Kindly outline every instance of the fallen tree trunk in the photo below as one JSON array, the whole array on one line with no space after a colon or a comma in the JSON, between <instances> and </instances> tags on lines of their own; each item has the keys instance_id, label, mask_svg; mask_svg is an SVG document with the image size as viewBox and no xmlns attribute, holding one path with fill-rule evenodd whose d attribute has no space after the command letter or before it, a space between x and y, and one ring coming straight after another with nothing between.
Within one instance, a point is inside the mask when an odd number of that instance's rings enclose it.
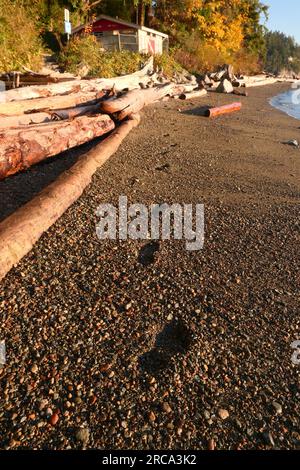
<instances>
[{"instance_id":1,"label":"fallen tree trunk","mask_svg":"<svg viewBox=\"0 0 300 470\"><path fill-rule=\"evenodd\" d=\"M205 116L208 117L214 117L225 114L230 113L237 111L241 109L242 105L240 102L236 102L231 104L222 106L220 107L210 108L205 112Z\"/></svg>"},{"instance_id":2,"label":"fallen tree trunk","mask_svg":"<svg viewBox=\"0 0 300 470\"><path fill-rule=\"evenodd\" d=\"M78 106L71 108L57 109L52 111L19 115L15 116L6 116L0 117L0 130L25 126L28 126L36 124L46 123L52 121L64 120L73 119L84 115L89 116L101 113L100 112L99 103L94 105L82 106Z\"/></svg>"},{"instance_id":3,"label":"fallen tree trunk","mask_svg":"<svg viewBox=\"0 0 300 470\"><path fill-rule=\"evenodd\" d=\"M97 104L85 106L78 106L71 108L67 108L58 110L54 110L50 112L52 120L64 120L73 119L77 117L84 116L82 115L90 116L101 113L100 112L100 106L98 102Z\"/></svg>"},{"instance_id":4,"label":"fallen tree trunk","mask_svg":"<svg viewBox=\"0 0 300 470\"><path fill-rule=\"evenodd\" d=\"M111 114L115 114L119 120L122 120L131 114L137 113L144 107L151 103L158 101L167 96L179 95L190 89L191 88L184 85L167 84L147 89L133 90L118 98L111 101L105 101L100 104L102 111Z\"/></svg>"},{"instance_id":5,"label":"fallen tree trunk","mask_svg":"<svg viewBox=\"0 0 300 470\"><path fill-rule=\"evenodd\" d=\"M245 84L246 88L261 86L264 86L273 84L277 82L277 79L275 78L269 77L271 78L267 78L259 80L253 80L255 81L249 80L250 81L245 80Z\"/></svg>"},{"instance_id":6,"label":"fallen tree trunk","mask_svg":"<svg viewBox=\"0 0 300 470\"><path fill-rule=\"evenodd\" d=\"M207 90L203 89L201 90L196 90L191 92L183 93L179 96L179 99L184 100L196 98L202 97L207 95Z\"/></svg>"},{"instance_id":7,"label":"fallen tree trunk","mask_svg":"<svg viewBox=\"0 0 300 470\"><path fill-rule=\"evenodd\" d=\"M0 279L2 279L14 265L20 261L31 249L36 242L48 228L57 221L63 214L82 194L84 190L90 183L93 175L97 169L103 165L110 156L116 152L123 140L134 127L139 123L139 116L133 116L131 120L125 122L118 128L106 139L80 158L71 168L59 176L57 180L46 188L37 196L31 201L19 209L6 219L0 223Z\"/></svg>"},{"instance_id":8,"label":"fallen tree trunk","mask_svg":"<svg viewBox=\"0 0 300 470\"><path fill-rule=\"evenodd\" d=\"M96 117L80 117L71 121L43 124L26 128L21 128L11 129L0 134L0 179L24 170L33 165L52 156L56 155L70 148L75 147L102 135L114 129L115 125L109 116L105 115L100 115Z\"/></svg>"},{"instance_id":9,"label":"fallen tree trunk","mask_svg":"<svg viewBox=\"0 0 300 470\"><path fill-rule=\"evenodd\" d=\"M0 80L4 82L7 90L9 90L24 86L31 86L42 85L46 86L53 83L60 83L73 80L74 81L77 77L63 77L65 76L60 77L42 74L32 73L23 73L18 72L14 73L9 73L0 75Z\"/></svg>"},{"instance_id":10,"label":"fallen tree trunk","mask_svg":"<svg viewBox=\"0 0 300 470\"><path fill-rule=\"evenodd\" d=\"M75 80L68 82L53 84L46 86L42 85L15 89L2 92L0 101L4 101L8 102L18 100L23 100L60 95L66 93L72 93L75 88L84 93L96 93L104 89L108 89L115 87L116 90L121 91L125 89L130 89L139 88L140 83L147 84L151 79L149 73L153 71L153 57L143 69L132 74L119 77L115 77L110 79L103 79L103 78L88 80Z\"/></svg>"},{"instance_id":11,"label":"fallen tree trunk","mask_svg":"<svg viewBox=\"0 0 300 470\"><path fill-rule=\"evenodd\" d=\"M247 88L259 86L263 86L273 84L275 83L279 80L273 77L267 77L264 75L258 75L260 76L246 77L245 77L241 79L237 79L232 82L233 87L242 87Z\"/></svg>"},{"instance_id":12,"label":"fallen tree trunk","mask_svg":"<svg viewBox=\"0 0 300 470\"><path fill-rule=\"evenodd\" d=\"M26 114L14 116L0 116L0 131L6 129L14 128L24 126L34 125L44 123L51 122L51 114L46 112L41 113L35 113L26 115Z\"/></svg>"},{"instance_id":13,"label":"fallen tree trunk","mask_svg":"<svg viewBox=\"0 0 300 470\"><path fill-rule=\"evenodd\" d=\"M101 91L97 93L79 93L63 96L56 96L45 99L46 98L41 98L29 100L6 102L0 102L0 113L7 116L18 115L25 113L40 112L47 110L59 109L73 107L84 104L89 105L95 103L103 97L106 93Z\"/></svg>"}]
</instances>

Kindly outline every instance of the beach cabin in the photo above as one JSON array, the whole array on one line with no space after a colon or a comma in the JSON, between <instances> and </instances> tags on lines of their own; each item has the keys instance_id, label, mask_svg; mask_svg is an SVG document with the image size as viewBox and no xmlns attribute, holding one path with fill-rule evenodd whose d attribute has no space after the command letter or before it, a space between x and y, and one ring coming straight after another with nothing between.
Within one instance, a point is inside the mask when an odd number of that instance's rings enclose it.
<instances>
[{"instance_id":1,"label":"beach cabin","mask_svg":"<svg viewBox=\"0 0 300 470\"><path fill-rule=\"evenodd\" d=\"M86 31L94 35L105 50L113 51L130 50L130 51L151 54L161 54L168 51L169 43L169 39L168 35L153 29L142 26L122 20L104 15L101 15L87 24L76 27L72 31L72 35L80 34Z\"/></svg>"}]
</instances>

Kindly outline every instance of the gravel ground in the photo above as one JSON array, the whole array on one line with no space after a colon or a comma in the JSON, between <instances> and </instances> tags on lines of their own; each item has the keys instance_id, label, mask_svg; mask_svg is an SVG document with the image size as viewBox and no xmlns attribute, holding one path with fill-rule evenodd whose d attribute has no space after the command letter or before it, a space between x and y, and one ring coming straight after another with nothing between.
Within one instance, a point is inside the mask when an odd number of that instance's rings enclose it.
<instances>
[{"instance_id":1,"label":"gravel ground","mask_svg":"<svg viewBox=\"0 0 300 470\"><path fill-rule=\"evenodd\" d=\"M281 85L251 89L241 112L211 120L201 117L201 105L234 102L234 97L213 94L191 102L170 101L151 106L144 111L142 124L126 139L121 148L97 174L88 190L42 238L32 251L0 284L0 338L6 341L7 363L0 371L0 449L62 449L85 448L114 449L300 449L300 365L293 365L291 343L300 338L299 293L299 183L300 151L280 143L284 140L299 138L299 122L271 108L266 99L287 88ZM100 242L95 235L96 209L102 201L117 204L119 195L127 195L130 202L154 203L158 202L205 203L205 248L198 252L188 252L181 241L163 241L150 247L143 241ZM18 176L18 189L28 175Z\"/></svg>"}]
</instances>

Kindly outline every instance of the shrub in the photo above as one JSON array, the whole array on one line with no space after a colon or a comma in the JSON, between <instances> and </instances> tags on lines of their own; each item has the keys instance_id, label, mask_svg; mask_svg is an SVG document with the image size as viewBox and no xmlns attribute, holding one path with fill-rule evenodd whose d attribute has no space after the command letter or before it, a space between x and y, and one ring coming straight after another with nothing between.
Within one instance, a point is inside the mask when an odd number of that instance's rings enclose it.
<instances>
[{"instance_id":1,"label":"shrub","mask_svg":"<svg viewBox=\"0 0 300 470\"><path fill-rule=\"evenodd\" d=\"M237 52L230 52L232 51L222 52L204 41L197 34L193 34L190 38L187 38L184 45L177 48L174 52L174 58L186 69L191 73L202 74L208 72L212 72L225 63L231 63L234 67L235 73L252 74L257 73L260 69L258 57L256 54L250 52L246 49L242 49Z\"/></svg>"},{"instance_id":2,"label":"shrub","mask_svg":"<svg viewBox=\"0 0 300 470\"><path fill-rule=\"evenodd\" d=\"M147 56L125 50L118 52L103 51L101 45L93 35L89 34L75 37L69 42L59 56L58 60L62 68L68 72L78 74L83 68L86 68L90 77L99 77L108 78L122 75L132 73L140 69L141 65L147 60Z\"/></svg>"},{"instance_id":3,"label":"shrub","mask_svg":"<svg viewBox=\"0 0 300 470\"><path fill-rule=\"evenodd\" d=\"M173 54L169 54L165 53L160 55L156 55L154 58L154 67L160 70L162 70L167 77L171 78L177 71L178 73L183 71L183 66L177 62Z\"/></svg>"},{"instance_id":4,"label":"shrub","mask_svg":"<svg viewBox=\"0 0 300 470\"><path fill-rule=\"evenodd\" d=\"M257 55L248 51L244 49L242 49L233 55L232 59L232 63L234 66L234 70L235 74L246 75L254 75L262 71L262 65L259 60Z\"/></svg>"},{"instance_id":5,"label":"shrub","mask_svg":"<svg viewBox=\"0 0 300 470\"><path fill-rule=\"evenodd\" d=\"M43 49L39 34L33 22L24 9L20 4L16 4L9 0L0 0L0 72L7 72L15 70L21 70L23 65L37 71L42 63L42 59Z\"/></svg>"}]
</instances>

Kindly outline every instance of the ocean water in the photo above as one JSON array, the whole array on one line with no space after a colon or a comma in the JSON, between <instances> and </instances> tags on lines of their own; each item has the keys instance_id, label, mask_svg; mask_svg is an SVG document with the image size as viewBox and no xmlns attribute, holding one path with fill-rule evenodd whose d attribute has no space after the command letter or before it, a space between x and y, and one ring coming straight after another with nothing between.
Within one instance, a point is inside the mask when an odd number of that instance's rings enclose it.
<instances>
[{"instance_id":1,"label":"ocean water","mask_svg":"<svg viewBox=\"0 0 300 470\"><path fill-rule=\"evenodd\" d=\"M270 100L270 104L274 107L284 112L290 116L300 120L300 88L295 88L274 97Z\"/></svg>"}]
</instances>

